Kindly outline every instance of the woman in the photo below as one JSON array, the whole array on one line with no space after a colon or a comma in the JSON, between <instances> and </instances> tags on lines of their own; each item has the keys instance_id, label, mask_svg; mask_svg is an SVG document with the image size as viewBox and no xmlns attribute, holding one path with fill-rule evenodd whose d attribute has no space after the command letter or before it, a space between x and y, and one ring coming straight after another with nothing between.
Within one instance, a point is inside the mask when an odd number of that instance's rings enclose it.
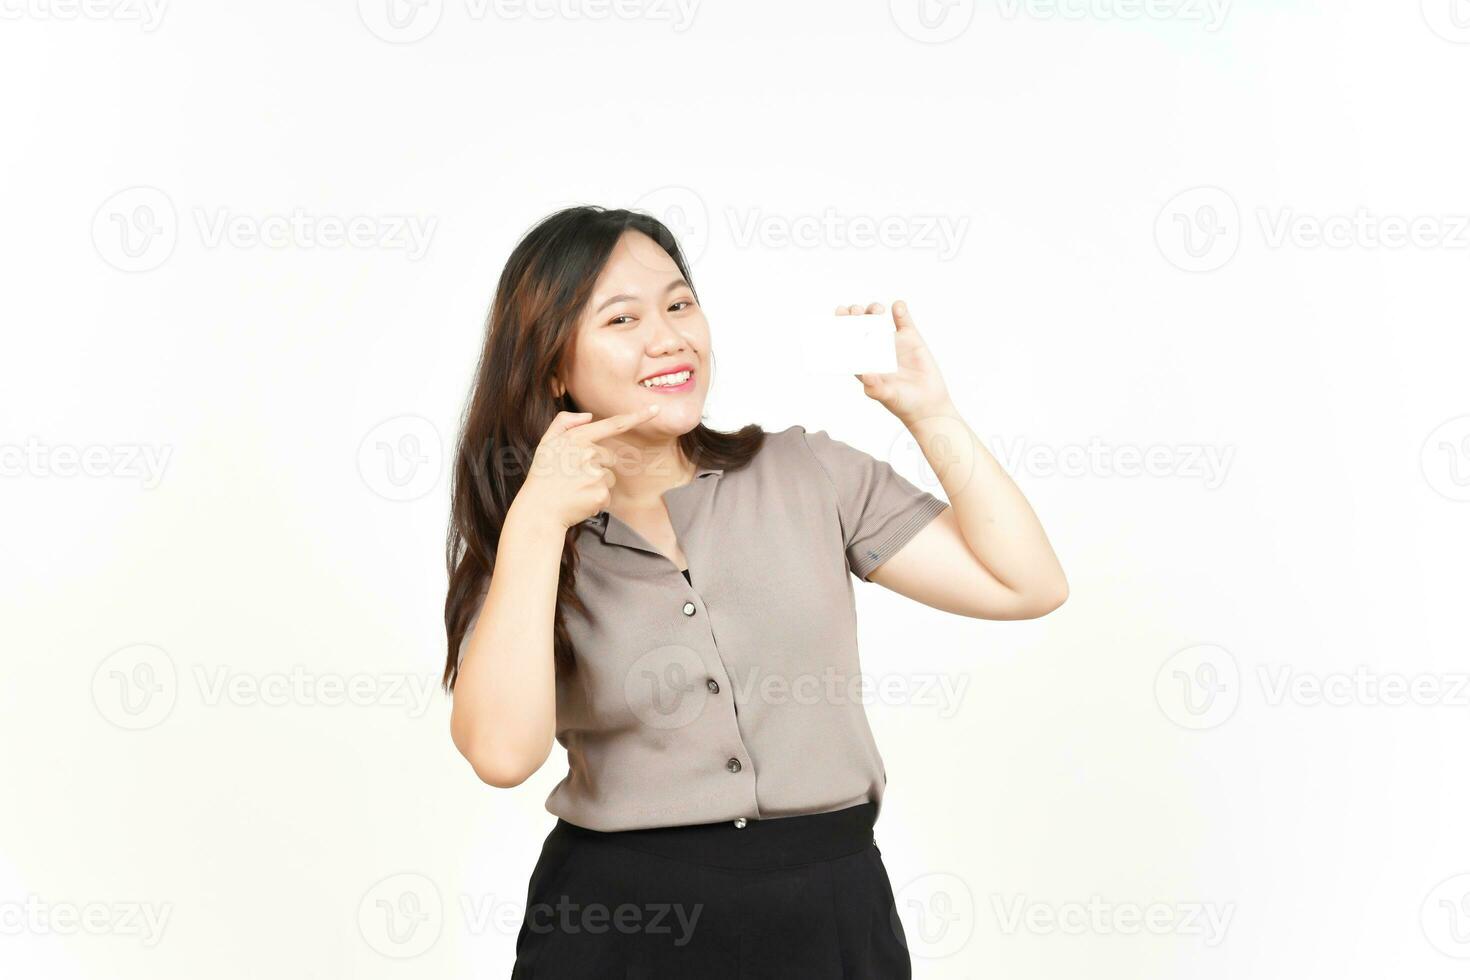
<instances>
[{"instance_id":1,"label":"woman","mask_svg":"<svg viewBox=\"0 0 1470 980\"><path fill-rule=\"evenodd\" d=\"M636 212L576 206L550 215L519 241L500 276L455 467L446 618L453 741L483 781L500 788L518 785L541 767L556 739L567 749L570 770L545 803L557 819L531 876L513 977L909 977L911 962L873 830L887 777L861 705L852 575L939 609L976 618L1017 619L1044 615L1065 600L1066 581L1041 527L1019 491L956 413L934 360L901 302L894 305L898 371L860 377L864 392L894 413L915 436L951 499L948 503L912 485L882 461L817 431L711 430L700 422L713 368L711 334L677 242L662 222Z\"/></svg>"}]
</instances>

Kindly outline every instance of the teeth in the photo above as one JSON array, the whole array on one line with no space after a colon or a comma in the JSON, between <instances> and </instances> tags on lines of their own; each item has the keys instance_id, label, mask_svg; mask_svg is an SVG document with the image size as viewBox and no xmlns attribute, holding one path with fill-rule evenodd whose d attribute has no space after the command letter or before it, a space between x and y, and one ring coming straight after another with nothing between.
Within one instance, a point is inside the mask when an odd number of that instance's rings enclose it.
<instances>
[{"instance_id":1,"label":"teeth","mask_svg":"<svg viewBox=\"0 0 1470 980\"><path fill-rule=\"evenodd\" d=\"M686 370L677 373L660 376L641 382L644 387L651 387L677 385L684 383L691 375L690 371Z\"/></svg>"}]
</instances>

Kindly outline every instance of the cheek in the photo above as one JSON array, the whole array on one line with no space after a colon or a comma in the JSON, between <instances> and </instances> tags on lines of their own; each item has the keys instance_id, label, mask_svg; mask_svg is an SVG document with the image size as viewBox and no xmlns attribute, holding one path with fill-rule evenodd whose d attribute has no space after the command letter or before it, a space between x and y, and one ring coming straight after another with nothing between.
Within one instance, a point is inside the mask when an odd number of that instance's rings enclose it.
<instances>
[{"instance_id":1,"label":"cheek","mask_svg":"<svg viewBox=\"0 0 1470 980\"><path fill-rule=\"evenodd\" d=\"M623 340L613 336L605 335L587 338L580 344L575 368L579 383L594 389L602 388L606 389L620 387L636 379L637 370L642 361L642 351L630 340Z\"/></svg>"}]
</instances>

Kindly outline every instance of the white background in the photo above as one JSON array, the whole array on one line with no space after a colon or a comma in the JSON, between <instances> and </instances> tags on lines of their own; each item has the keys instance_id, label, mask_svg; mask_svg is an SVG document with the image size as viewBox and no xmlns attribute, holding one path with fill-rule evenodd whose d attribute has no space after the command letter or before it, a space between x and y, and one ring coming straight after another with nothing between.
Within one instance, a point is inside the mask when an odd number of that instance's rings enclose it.
<instances>
[{"instance_id":1,"label":"white background","mask_svg":"<svg viewBox=\"0 0 1470 980\"><path fill-rule=\"evenodd\" d=\"M850 378L793 373L792 323L841 302L907 299L969 423L1016 476L1065 563L1072 598L1051 617L1008 625L949 616L857 582L865 670L892 687L867 708L890 776L877 831L921 978L1459 978L1470 955L1465 608L1470 466L1467 316L1470 5L1463 0L1168 0L745 2L500 5L432 0L391 22L382 1L164 5L0 0L1 252L0 477L0 973L12 978L504 977L563 752L514 791L482 786L450 743L441 673L447 464L496 276L517 236L553 208L575 203L648 207L681 232L716 342L710 425L823 428L939 491L902 428ZM356 218L355 244L321 245L318 233Z\"/></svg>"}]
</instances>

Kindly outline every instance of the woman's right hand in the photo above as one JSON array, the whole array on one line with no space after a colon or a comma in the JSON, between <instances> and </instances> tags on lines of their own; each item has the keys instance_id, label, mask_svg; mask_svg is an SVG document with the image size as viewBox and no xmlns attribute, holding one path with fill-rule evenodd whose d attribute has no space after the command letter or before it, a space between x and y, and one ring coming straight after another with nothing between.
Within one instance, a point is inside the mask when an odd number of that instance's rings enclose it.
<instances>
[{"instance_id":1,"label":"woman's right hand","mask_svg":"<svg viewBox=\"0 0 1470 980\"><path fill-rule=\"evenodd\" d=\"M612 450L598 444L600 440L622 433L655 416L659 405L653 404L639 410L592 421L592 413L560 411L549 425L538 445L527 477L516 497L515 503L525 502L566 530L605 509L611 501L611 488L615 483L615 474L610 467L615 459Z\"/></svg>"}]
</instances>

